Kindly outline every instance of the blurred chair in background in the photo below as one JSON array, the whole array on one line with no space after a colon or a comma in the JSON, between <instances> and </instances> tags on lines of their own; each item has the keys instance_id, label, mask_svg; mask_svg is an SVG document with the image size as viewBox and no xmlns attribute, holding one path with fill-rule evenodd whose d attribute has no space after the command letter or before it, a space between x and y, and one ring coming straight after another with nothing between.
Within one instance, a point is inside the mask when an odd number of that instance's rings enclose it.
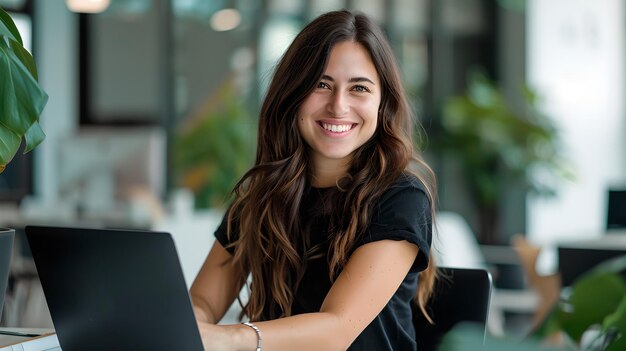
<instances>
[{"instance_id":1,"label":"blurred chair in background","mask_svg":"<svg viewBox=\"0 0 626 351\"><path fill-rule=\"evenodd\" d=\"M448 211L441 211L437 215L433 247L439 265L444 267L488 269L497 283L498 279L494 272L497 271L496 263L487 260L475 235L466 220L459 214ZM500 288L495 283L492 295L489 311L487 330L492 336L505 336L507 324L507 314L534 315L538 299L534 290L526 289ZM507 250L505 254L500 253L499 256L507 255L508 265L512 259L516 264L520 264L512 248L508 247L501 247L502 250ZM516 330L521 329L516 326Z\"/></svg>"},{"instance_id":2,"label":"blurred chair in background","mask_svg":"<svg viewBox=\"0 0 626 351\"><path fill-rule=\"evenodd\" d=\"M435 230L436 235L433 238L433 246L439 265L450 267L473 268L488 268L475 235L466 220L460 215L456 213L448 211L441 211L436 215Z\"/></svg>"},{"instance_id":3,"label":"blurred chair in background","mask_svg":"<svg viewBox=\"0 0 626 351\"><path fill-rule=\"evenodd\" d=\"M481 327L483 332L483 344L485 338L492 287L492 281L490 273L485 269L475 269L444 267L440 267L441 276L435 284L434 294L427 303L426 310L434 323L430 323L416 304L414 304L413 321L415 327L417 343L419 350L433 351L437 349L444 336L459 323L470 323ZM482 345L474 345L478 348Z\"/></svg>"}]
</instances>

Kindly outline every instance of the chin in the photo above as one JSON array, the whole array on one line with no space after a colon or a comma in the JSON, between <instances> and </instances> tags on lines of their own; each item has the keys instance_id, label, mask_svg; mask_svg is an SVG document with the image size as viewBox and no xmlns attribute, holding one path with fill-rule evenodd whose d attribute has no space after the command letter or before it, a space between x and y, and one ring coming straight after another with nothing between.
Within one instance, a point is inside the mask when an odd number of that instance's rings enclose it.
<instances>
[{"instance_id":1,"label":"chin","mask_svg":"<svg viewBox=\"0 0 626 351\"><path fill-rule=\"evenodd\" d=\"M336 152L332 153L327 153L322 155L327 159L332 160L343 160L351 156L352 153L347 153L349 152L343 153L339 153Z\"/></svg>"}]
</instances>

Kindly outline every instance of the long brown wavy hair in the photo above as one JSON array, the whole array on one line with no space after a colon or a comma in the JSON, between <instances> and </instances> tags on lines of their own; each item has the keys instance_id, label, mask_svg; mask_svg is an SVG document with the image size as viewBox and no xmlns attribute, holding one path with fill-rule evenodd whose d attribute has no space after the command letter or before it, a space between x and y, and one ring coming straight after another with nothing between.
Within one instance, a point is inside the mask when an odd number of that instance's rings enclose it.
<instances>
[{"instance_id":1,"label":"long brown wavy hair","mask_svg":"<svg viewBox=\"0 0 626 351\"><path fill-rule=\"evenodd\" d=\"M297 248L303 232L299 209L303 195L309 185L310 163L307 145L300 135L297 125L297 117L302 102L314 89L323 75L332 47L339 42L350 41L360 43L369 53L380 78L382 95L377 130L371 139L354 152L348 174L337 183L339 190L334 200L330 227L338 229L330 233L328 258L330 280L334 281L346 262L355 242L368 226L374 202L404 173L411 170L425 185L434 216L435 178L431 170L418 156L414 150L412 135L416 125L402 86L399 70L392 51L379 27L364 15L343 10L327 13L315 19L298 34L278 64L259 115L258 141L255 165L242 178L235 187L235 198L228 214L228 236L233 231L231 223L238 222L239 237L232 245L235 249L232 263L240 272L241 286L247 283L248 272L251 276L249 300L243 307L243 311L251 320L289 316L299 278L303 273L303 258ZM417 301L424 314L424 305L432 290L436 274L432 253L428 269L420 273ZM272 315L277 308L281 315ZM270 311L264 311L265 306L270 306Z\"/></svg>"}]
</instances>

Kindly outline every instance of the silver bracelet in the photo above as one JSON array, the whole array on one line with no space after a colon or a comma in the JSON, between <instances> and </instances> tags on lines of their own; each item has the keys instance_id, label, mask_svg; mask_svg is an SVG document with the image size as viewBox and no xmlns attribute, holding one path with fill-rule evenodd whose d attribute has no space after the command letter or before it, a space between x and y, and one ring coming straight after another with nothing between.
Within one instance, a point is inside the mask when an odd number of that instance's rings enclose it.
<instances>
[{"instance_id":1,"label":"silver bracelet","mask_svg":"<svg viewBox=\"0 0 626 351\"><path fill-rule=\"evenodd\" d=\"M261 351L261 340L262 342L261 332L259 328L255 325L249 322L245 322L241 323L251 328L256 332L257 338L257 344L256 351Z\"/></svg>"}]
</instances>

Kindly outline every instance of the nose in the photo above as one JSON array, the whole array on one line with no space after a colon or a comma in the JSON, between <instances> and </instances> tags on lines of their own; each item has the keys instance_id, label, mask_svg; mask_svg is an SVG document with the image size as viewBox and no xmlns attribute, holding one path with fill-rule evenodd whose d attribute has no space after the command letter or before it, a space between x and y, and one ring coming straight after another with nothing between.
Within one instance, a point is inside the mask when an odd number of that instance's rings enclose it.
<instances>
[{"instance_id":1,"label":"nose","mask_svg":"<svg viewBox=\"0 0 626 351\"><path fill-rule=\"evenodd\" d=\"M347 115L350 109L349 104L345 95L336 91L331 97L327 105L329 113L334 117L341 117Z\"/></svg>"}]
</instances>

